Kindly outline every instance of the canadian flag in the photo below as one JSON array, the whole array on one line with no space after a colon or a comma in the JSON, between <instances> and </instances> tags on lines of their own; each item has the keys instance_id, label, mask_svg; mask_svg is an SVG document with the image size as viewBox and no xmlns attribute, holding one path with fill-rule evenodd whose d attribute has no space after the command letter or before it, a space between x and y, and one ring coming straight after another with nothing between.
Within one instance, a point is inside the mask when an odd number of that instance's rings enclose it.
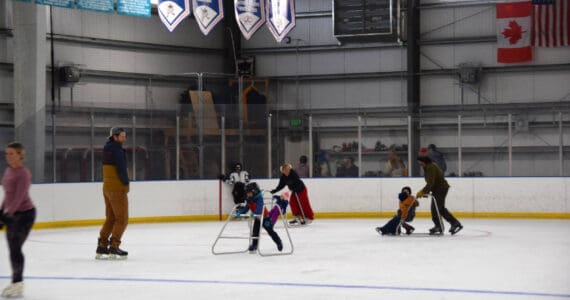
<instances>
[{"instance_id":1,"label":"canadian flag","mask_svg":"<svg viewBox=\"0 0 570 300\"><path fill-rule=\"evenodd\" d=\"M521 2L501 3L496 4L497 30L498 54L498 62L503 63L512 63L530 61L532 60L532 51L530 42L531 34L531 17L532 7L530 1Z\"/></svg>"}]
</instances>

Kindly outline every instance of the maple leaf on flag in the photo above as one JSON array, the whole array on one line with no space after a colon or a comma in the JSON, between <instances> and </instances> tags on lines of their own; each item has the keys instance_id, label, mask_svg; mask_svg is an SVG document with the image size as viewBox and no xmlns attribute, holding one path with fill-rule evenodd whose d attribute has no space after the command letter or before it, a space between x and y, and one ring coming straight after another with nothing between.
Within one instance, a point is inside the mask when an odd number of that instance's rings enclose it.
<instances>
[{"instance_id":1,"label":"maple leaf on flag","mask_svg":"<svg viewBox=\"0 0 570 300\"><path fill-rule=\"evenodd\" d=\"M523 31L521 26L514 20L513 20L509 22L509 26L502 31L503 37L508 38L509 42L511 45L515 44L522 38L522 34L527 32L528 31Z\"/></svg>"}]
</instances>

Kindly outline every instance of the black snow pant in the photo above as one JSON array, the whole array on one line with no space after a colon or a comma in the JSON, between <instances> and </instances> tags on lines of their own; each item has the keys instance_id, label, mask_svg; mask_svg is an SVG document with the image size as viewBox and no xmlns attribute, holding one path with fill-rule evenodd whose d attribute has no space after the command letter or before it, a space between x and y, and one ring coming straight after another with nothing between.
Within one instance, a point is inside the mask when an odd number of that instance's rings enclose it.
<instances>
[{"instance_id":1,"label":"black snow pant","mask_svg":"<svg viewBox=\"0 0 570 300\"><path fill-rule=\"evenodd\" d=\"M274 225L270 222L268 217L264 217L266 218L263 218L264 223L263 227L270 236L274 242L278 245L282 242L278 234L273 229ZM258 245L258 240L260 233L260 222L259 218L256 217L254 220L252 235L253 239L252 240L252 244L250 248L250 249L255 250L257 249ZM268 222L265 221L267 220Z\"/></svg>"},{"instance_id":2,"label":"black snow pant","mask_svg":"<svg viewBox=\"0 0 570 300\"><path fill-rule=\"evenodd\" d=\"M245 184L241 182L236 182L232 190L232 194L234 198L234 203L236 204L240 204L245 202Z\"/></svg>"},{"instance_id":3,"label":"black snow pant","mask_svg":"<svg viewBox=\"0 0 570 300\"><path fill-rule=\"evenodd\" d=\"M28 236L35 221L36 215L36 209L34 208L28 210L14 213L13 217L3 216L3 220L7 227L7 233L6 235L9 249L11 266L12 268L12 283L15 283L23 281L24 260L24 256L22 252L22 247Z\"/></svg>"},{"instance_id":4,"label":"black snow pant","mask_svg":"<svg viewBox=\"0 0 570 300\"><path fill-rule=\"evenodd\" d=\"M451 214L445 206L445 201L449 188L444 189L436 191L432 191L432 195L434 196L436 204L439 209L439 212L444 219L452 225L460 225L459 221ZM438 220L438 215L436 207L433 199L431 205L431 210L432 220L436 227L440 228L440 220Z\"/></svg>"}]
</instances>

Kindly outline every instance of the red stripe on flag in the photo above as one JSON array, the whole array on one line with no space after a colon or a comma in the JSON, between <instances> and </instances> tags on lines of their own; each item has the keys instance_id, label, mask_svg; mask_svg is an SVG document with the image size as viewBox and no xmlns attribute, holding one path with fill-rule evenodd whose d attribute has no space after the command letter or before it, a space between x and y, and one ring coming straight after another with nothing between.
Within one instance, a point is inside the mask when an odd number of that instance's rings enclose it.
<instances>
[{"instance_id":1,"label":"red stripe on flag","mask_svg":"<svg viewBox=\"0 0 570 300\"><path fill-rule=\"evenodd\" d=\"M558 5L560 5L558 8L559 13L560 11L560 28L558 28L560 33L560 45L564 45L564 2L566 1L558 1Z\"/></svg>"},{"instance_id":2,"label":"red stripe on flag","mask_svg":"<svg viewBox=\"0 0 570 300\"><path fill-rule=\"evenodd\" d=\"M538 19L535 21L538 22L538 46L541 47L542 47L542 38L544 35L544 31L542 31L542 5L538 5Z\"/></svg>"},{"instance_id":3,"label":"red stripe on flag","mask_svg":"<svg viewBox=\"0 0 570 300\"><path fill-rule=\"evenodd\" d=\"M498 56L497 58L499 63L511 63L531 61L532 59L532 53L531 46L526 47L518 48L498 48Z\"/></svg>"},{"instance_id":4,"label":"red stripe on flag","mask_svg":"<svg viewBox=\"0 0 570 300\"><path fill-rule=\"evenodd\" d=\"M553 39L552 40L552 45L554 46L558 46L557 41L556 32L557 34L557 12L558 12L555 5L551 5L552 7L552 29L553 27L552 35Z\"/></svg>"},{"instance_id":5,"label":"red stripe on flag","mask_svg":"<svg viewBox=\"0 0 570 300\"><path fill-rule=\"evenodd\" d=\"M534 40L536 36L536 31L534 28L534 22L531 22L530 27L530 44L533 45L534 45ZM530 14L531 20L534 20L534 16L536 13L534 9L534 8L530 10Z\"/></svg>"},{"instance_id":6,"label":"red stripe on flag","mask_svg":"<svg viewBox=\"0 0 570 300\"><path fill-rule=\"evenodd\" d=\"M570 3L566 2L566 45L567 47L570 43Z\"/></svg>"},{"instance_id":7,"label":"red stripe on flag","mask_svg":"<svg viewBox=\"0 0 570 300\"><path fill-rule=\"evenodd\" d=\"M498 3L497 2L496 9L496 18L513 18L526 17L530 15L532 6L530 1L526 1L524 2Z\"/></svg>"},{"instance_id":8,"label":"red stripe on flag","mask_svg":"<svg viewBox=\"0 0 570 300\"><path fill-rule=\"evenodd\" d=\"M544 32L544 44L546 47L550 47L550 30L548 30L550 27L550 5L549 5L544 8L545 13L544 20L544 28L546 29Z\"/></svg>"}]
</instances>

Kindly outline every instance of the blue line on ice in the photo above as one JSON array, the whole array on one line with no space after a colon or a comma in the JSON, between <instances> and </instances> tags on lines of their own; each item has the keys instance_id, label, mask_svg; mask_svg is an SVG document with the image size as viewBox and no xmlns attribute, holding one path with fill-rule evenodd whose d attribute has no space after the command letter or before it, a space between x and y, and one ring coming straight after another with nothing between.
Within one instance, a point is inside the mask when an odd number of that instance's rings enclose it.
<instances>
[{"instance_id":1,"label":"blue line on ice","mask_svg":"<svg viewBox=\"0 0 570 300\"><path fill-rule=\"evenodd\" d=\"M539 292L511 291L489 290L463 289L436 288L408 287L373 285L341 284L309 283L279 282L247 281L213 280L175 279L153 278L124 278L102 277L78 277L56 276L26 276L25 279L30 280L50 280L73 281L101 281L132 282L177 283L200 284L244 285L273 286L285 286L315 288L350 289L385 290L408 291L419 291L428 292L451 293L483 294L502 295L527 296L554 297L570 298L570 294L545 293ZM8 276L0 276L0 278L7 279L12 278Z\"/></svg>"}]
</instances>

